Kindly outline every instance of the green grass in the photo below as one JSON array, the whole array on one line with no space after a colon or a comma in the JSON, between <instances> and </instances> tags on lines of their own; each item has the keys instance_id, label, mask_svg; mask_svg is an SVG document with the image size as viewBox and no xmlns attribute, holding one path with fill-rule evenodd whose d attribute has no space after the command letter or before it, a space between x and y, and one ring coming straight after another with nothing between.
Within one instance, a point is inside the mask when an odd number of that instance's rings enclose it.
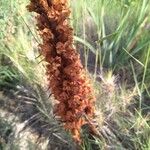
<instances>
[{"instance_id":1,"label":"green grass","mask_svg":"<svg viewBox=\"0 0 150 150\"><path fill-rule=\"evenodd\" d=\"M149 50L149 43L150 45L149 36L149 32L150 32L148 27L150 18L149 19L149 15L150 1L146 0L132 1L117 1L113 0L107 1L100 0L90 1L82 0L77 3L73 2L73 8L72 23L75 30L75 35L78 36L74 39L83 46L83 51L91 51L94 55L98 55L98 61L100 65L100 68L109 68L113 70L117 73L121 69L128 68L129 71L132 71L130 66L129 61L132 60L138 65L139 62L141 62L138 67L139 71L138 76L141 77L144 69L143 63L147 60L147 66L149 66L150 64L146 57ZM150 72L147 70L147 74ZM98 48L98 53L96 52Z\"/></svg>"},{"instance_id":2,"label":"green grass","mask_svg":"<svg viewBox=\"0 0 150 150\"><path fill-rule=\"evenodd\" d=\"M34 27L32 26L29 27L28 24L31 24L34 20L31 16L27 11L25 6L28 4L27 1L23 1L23 3L18 1L1 1L0 4L2 6L0 10L0 17L1 15L0 22L0 28L1 26L0 33L1 33L0 38L0 55L1 63L0 63L3 68L5 68L2 73L6 75L7 77L10 72L11 72L12 76L13 77L16 73L21 75L17 75L20 76L20 80L22 79L22 75L24 77L31 82L38 82L38 81L40 74L39 68L38 72L36 68L37 66L40 68L38 64L40 60L35 58L40 54L38 54L38 50L34 47L37 47L37 41L38 35L36 39L34 35L35 34L36 35ZM14 69L13 70L12 72L11 69L8 69L8 66ZM1 78L1 82L4 82Z\"/></svg>"},{"instance_id":3,"label":"green grass","mask_svg":"<svg viewBox=\"0 0 150 150\"><path fill-rule=\"evenodd\" d=\"M70 18L71 23L74 29L74 36L75 42L83 60L84 65L87 71L91 65L94 71L91 74L95 86L97 101L97 115L96 120L99 126L100 133L100 137L91 137L83 132L83 137L84 139L82 147L83 150L101 149L111 148L120 150L125 149L133 149L150 150L150 124L149 115L150 107L149 103L150 99L150 32L150 16L149 12L150 6L150 1L148 0L81 0L77 2L73 0L71 1L72 15ZM47 124L51 122L50 113L47 109L47 104L45 101L42 90L36 89L36 85L45 85L45 72L44 68L40 62L43 58L37 58L38 54L37 44L41 41L36 31L36 22L33 16L25 8L29 1L18 0L14 1L2 0L0 2L0 86L0 91L5 89L9 90L13 89L17 90L17 85L20 85L24 87L29 84L38 94L38 105L35 103L42 118L45 118ZM0 128L5 126L0 122ZM100 79L100 82L96 81L96 77ZM33 149L31 144L31 149Z\"/></svg>"}]
</instances>

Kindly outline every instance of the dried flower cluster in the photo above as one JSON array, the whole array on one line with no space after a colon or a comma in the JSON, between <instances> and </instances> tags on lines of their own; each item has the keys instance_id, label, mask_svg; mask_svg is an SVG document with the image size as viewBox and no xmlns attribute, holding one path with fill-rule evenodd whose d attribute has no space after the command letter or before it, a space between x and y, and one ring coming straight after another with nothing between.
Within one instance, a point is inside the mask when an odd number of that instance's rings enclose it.
<instances>
[{"instance_id":1,"label":"dried flower cluster","mask_svg":"<svg viewBox=\"0 0 150 150\"><path fill-rule=\"evenodd\" d=\"M38 23L37 24L40 34L43 40L43 44L40 45L41 52L44 57L47 64L47 73L49 84L49 86L54 97L58 102L55 107L54 113L61 118L61 120L66 125L64 125L67 130L71 131L74 139L78 142L80 141L80 134L81 126L87 123L87 121L84 116L88 117L88 119L92 119L94 114L94 103L95 99L92 93L91 84L90 86L89 81L81 63L79 55L74 47L73 42L73 29L70 27L68 19L70 14L70 8L69 10L68 0L31 0L29 7L28 5L28 10L38 13L37 18Z\"/></svg>"}]
</instances>

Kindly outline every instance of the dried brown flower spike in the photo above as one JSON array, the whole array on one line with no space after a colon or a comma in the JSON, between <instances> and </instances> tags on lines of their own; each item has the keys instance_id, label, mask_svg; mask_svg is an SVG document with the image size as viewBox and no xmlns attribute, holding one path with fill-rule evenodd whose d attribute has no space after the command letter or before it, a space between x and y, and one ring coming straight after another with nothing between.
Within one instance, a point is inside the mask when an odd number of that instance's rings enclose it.
<instances>
[{"instance_id":1,"label":"dried brown flower spike","mask_svg":"<svg viewBox=\"0 0 150 150\"><path fill-rule=\"evenodd\" d=\"M80 142L80 134L81 126L88 123L87 116L90 121L93 117L94 113L94 103L95 99L92 93L91 86L81 63L79 55L73 45L73 30L70 26L68 19L70 14L70 8L69 10L68 0L31 0L29 7L28 5L28 10L38 13L37 18L37 25L39 30L39 34L40 34L43 40L43 44L40 45L42 55L44 56L45 60L48 64L47 65L47 73L49 84L51 91L58 103L55 107L54 113L61 118L61 121L65 123L65 128L71 132L75 141Z\"/></svg>"}]
</instances>

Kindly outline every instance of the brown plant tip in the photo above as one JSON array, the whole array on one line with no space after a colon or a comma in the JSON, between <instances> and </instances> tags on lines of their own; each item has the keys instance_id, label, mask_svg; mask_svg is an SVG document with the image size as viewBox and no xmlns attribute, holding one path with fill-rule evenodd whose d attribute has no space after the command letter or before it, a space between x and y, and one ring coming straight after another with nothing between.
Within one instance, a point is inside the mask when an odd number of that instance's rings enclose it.
<instances>
[{"instance_id":1,"label":"brown plant tip","mask_svg":"<svg viewBox=\"0 0 150 150\"><path fill-rule=\"evenodd\" d=\"M37 18L37 24L40 36L43 40L43 43L39 45L41 52L44 57L47 64L47 74L49 85L51 91L58 103L55 107L54 113L61 118L61 121L65 123L64 127L71 132L75 141L79 142L81 141L80 136L80 132L82 125L88 123L83 116L84 113L89 119L93 119L95 108L94 110L94 105L95 99L93 95L93 91L91 87L90 82L82 65L80 59L79 55L74 47L73 42L73 30L70 26L68 19L70 15L70 11L68 3L68 0L31 0L30 6L27 6L28 10L38 13Z\"/></svg>"}]
</instances>

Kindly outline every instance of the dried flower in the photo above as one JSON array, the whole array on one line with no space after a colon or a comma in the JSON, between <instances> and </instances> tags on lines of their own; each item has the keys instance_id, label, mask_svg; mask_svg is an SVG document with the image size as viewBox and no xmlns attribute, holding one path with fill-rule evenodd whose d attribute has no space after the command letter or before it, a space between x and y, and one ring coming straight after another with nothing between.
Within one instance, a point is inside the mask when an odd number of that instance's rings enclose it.
<instances>
[{"instance_id":1,"label":"dried flower","mask_svg":"<svg viewBox=\"0 0 150 150\"><path fill-rule=\"evenodd\" d=\"M81 126L89 122L83 117L83 113L90 119L92 119L94 114L94 105L95 99L92 93L91 85L84 69L81 63L79 55L74 47L73 42L73 30L70 26L68 19L70 14L70 10L68 4L68 0L31 0L29 7L28 5L28 10L38 13L37 18L37 25L39 30L39 34L40 34L43 40L43 44L40 44L41 52L44 57L47 63L47 73L49 84L49 86L54 97L58 102L55 106L54 113L61 118L61 121L65 123L64 127L71 132L75 141L81 142L80 135Z\"/></svg>"}]
</instances>

